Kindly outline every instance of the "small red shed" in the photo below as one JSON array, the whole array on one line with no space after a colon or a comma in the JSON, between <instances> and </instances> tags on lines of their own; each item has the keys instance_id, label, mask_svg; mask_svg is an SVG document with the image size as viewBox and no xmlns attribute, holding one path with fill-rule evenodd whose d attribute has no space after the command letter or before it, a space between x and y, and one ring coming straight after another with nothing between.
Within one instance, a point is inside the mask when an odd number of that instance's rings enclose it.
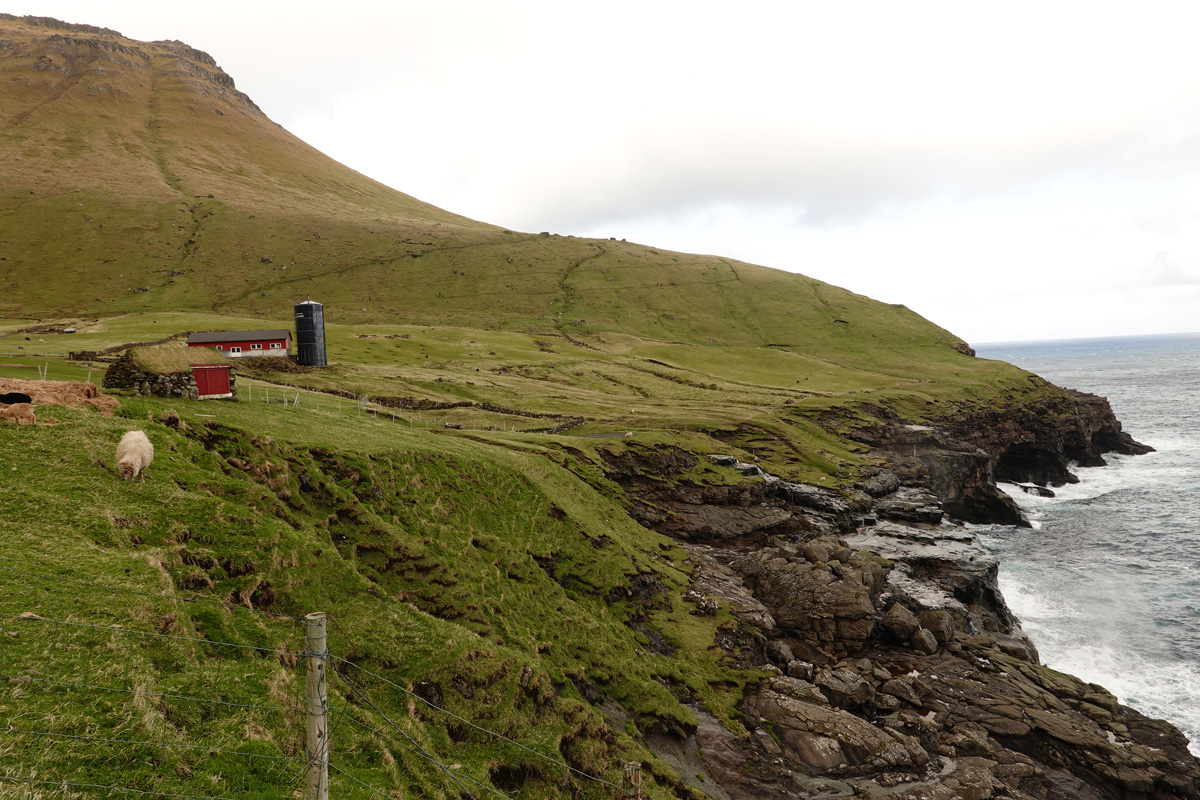
<instances>
[{"instance_id":1,"label":"small red shed","mask_svg":"<svg viewBox=\"0 0 1200 800\"><path fill-rule=\"evenodd\" d=\"M232 396L230 365L192 365L191 369L198 391L198 399L221 398Z\"/></svg>"},{"instance_id":2,"label":"small red shed","mask_svg":"<svg viewBox=\"0 0 1200 800\"><path fill-rule=\"evenodd\" d=\"M188 347L211 347L232 358L256 356L289 356L292 338L290 329L275 329L277 330L196 332L189 335L187 342Z\"/></svg>"}]
</instances>

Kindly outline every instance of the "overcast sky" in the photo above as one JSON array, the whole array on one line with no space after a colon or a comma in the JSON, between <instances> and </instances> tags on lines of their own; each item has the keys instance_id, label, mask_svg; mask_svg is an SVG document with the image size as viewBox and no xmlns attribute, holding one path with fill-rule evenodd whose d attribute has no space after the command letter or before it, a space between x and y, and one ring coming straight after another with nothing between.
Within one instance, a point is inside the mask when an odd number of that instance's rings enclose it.
<instances>
[{"instance_id":1,"label":"overcast sky","mask_svg":"<svg viewBox=\"0 0 1200 800\"><path fill-rule=\"evenodd\" d=\"M903 303L973 343L1200 330L1200 6L1191 3L803 2L412 0L136 2L132 0L10 0L3 10L111 27L136 40L178 39L209 53L271 118L329 155L395 188L455 212L519 230L620 238L683 251L718 254L812 276L887 302Z\"/></svg>"}]
</instances>

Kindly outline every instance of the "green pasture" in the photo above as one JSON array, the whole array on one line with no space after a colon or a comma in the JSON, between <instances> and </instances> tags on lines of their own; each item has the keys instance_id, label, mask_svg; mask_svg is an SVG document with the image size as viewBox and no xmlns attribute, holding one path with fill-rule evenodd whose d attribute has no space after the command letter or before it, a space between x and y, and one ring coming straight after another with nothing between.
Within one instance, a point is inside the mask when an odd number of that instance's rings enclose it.
<instances>
[{"instance_id":1,"label":"green pasture","mask_svg":"<svg viewBox=\"0 0 1200 800\"><path fill-rule=\"evenodd\" d=\"M208 413L237 417L245 403L283 405L315 419L365 412L382 424L423 433L461 431L494 438L527 435L572 420L565 437L622 436L672 443L706 453L733 449L759 458L767 469L790 480L851 482L865 464L860 446L832 435L815 421L834 408L844 418L842 434L854 428L855 409L890 408L921 420L953 401L987 406L1050 391L1010 365L964 356L941 343L877 348L864 354L822 357L797 347L759 347L663 342L627 334L590 345L564 336L466 328L407 325L348 325L327 323L329 367L286 371L271 370L271 359L241 360L238 380L240 404L209 404ZM97 350L193 330L283 327L288 322L189 314L155 314L107 318L71 334L21 333L17 322L0 329L0 377L37 378L43 370L52 378L99 381L104 365L67 362L67 350Z\"/></svg>"},{"instance_id":2,"label":"green pasture","mask_svg":"<svg viewBox=\"0 0 1200 800\"><path fill-rule=\"evenodd\" d=\"M297 652L302 633L290 620L183 602L190 597L296 615L319 609L332 615L334 653L408 688L435 681L448 709L585 771L616 781L624 757L648 758L665 780L671 771L640 748L640 733L657 726L695 723L680 697L696 698L737 731L736 704L748 675L730 667L712 642L730 616L695 617L680 599L687 584L683 555L671 542L632 523L603 475L590 439L565 447L566 437L419 430L371 413L261 402L192 402L125 397L116 416L57 406L39 406L45 425L0 427L8 470L0 474L0 539L11 554L0 577L7 590L2 612L104 627L61 630L54 623L6 617L5 675L17 676L0 695L0 714L21 713L27 730L108 740L207 743L222 764L220 784L191 749L148 762L127 745L71 740L42 748L33 733L4 742L24 768L64 780L141 787L169 768L175 790L267 797L293 762L245 756L245 750L279 758L296 754L299 719L291 712L208 706L200 700L149 700L74 684L253 705L291 705L298 691L298 669L284 656L111 632L115 627ZM412 698L372 678L362 678L374 700L417 741L485 783L496 763L525 764L533 797L549 786L576 786L582 797L611 795L484 734L460 740L440 714L427 708L413 715ZM353 721L341 721L335 762L374 786L403 786L429 797L454 796L454 784L413 754ZM145 481L120 482L112 464L116 440L131 427L146 431L157 451ZM617 729L578 694L585 684L620 703L630 717ZM663 589L650 608L621 599L634 575L653 575ZM387 727L345 687L335 688L334 705L366 726ZM649 651L646 631L657 630L675 649L670 658ZM179 432L151 420L177 409L187 429ZM148 593L127 597L113 587ZM651 446L619 441L613 447Z\"/></svg>"}]
</instances>

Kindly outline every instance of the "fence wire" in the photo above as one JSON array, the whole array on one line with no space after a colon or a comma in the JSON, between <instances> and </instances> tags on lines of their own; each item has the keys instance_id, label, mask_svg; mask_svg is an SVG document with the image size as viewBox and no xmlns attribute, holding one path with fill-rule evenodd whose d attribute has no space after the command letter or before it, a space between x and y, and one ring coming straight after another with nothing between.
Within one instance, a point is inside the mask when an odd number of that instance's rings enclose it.
<instances>
[{"instance_id":1,"label":"fence wire","mask_svg":"<svg viewBox=\"0 0 1200 800\"><path fill-rule=\"evenodd\" d=\"M456 785L463 796L476 800L467 782L486 794L507 798L507 794L464 773L454 771L402 729L347 672L351 668L476 731L501 741L585 780L613 789L627 797L627 790L447 710L386 677L339 656L324 653L325 662L363 712L375 715L394 736L348 713L344 702L337 711L329 709L326 747L330 746L334 726L343 718L381 740L432 764ZM129 658L135 649L126 645L125 686L104 685L86 680L92 669L92 646L75 644L88 650L83 681L39 674L40 669L18 669L0 649L0 676L15 686L33 684L156 699L160 701L181 701L242 711L280 712L305 718L310 712L302 705L257 704L184 693L150 691L129 685ZM306 757L258 753L212 745L95 735L85 731L64 732L17 725L10 719L0 734L36 738L47 742L74 741L130 748L146 747L204 752L229 757L255 759L278 763L274 778L283 786L299 786L310 765ZM150 640L172 641L281 657L269 661L289 669L303 664L308 653L110 625L51 618L29 612L17 613L0 612L0 635L30 626L120 634ZM266 612L221 602L131 590L0 566L0 571L15 576L182 602L193 602L220 606L298 622L304 618ZM205 798L221 800L220 796L151 791L102 783L47 781L10 774L0 776L3 782L151 795L167 798ZM390 796L329 760L329 770L377 797ZM291 673L299 691L303 692L303 676ZM353 647L348 635L334 622L339 634ZM50 639L50 648L64 647L61 641Z\"/></svg>"},{"instance_id":2,"label":"fence wire","mask_svg":"<svg viewBox=\"0 0 1200 800\"><path fill-rule=\"evenodd\" d=\"M453 712L438 706L420 695L382 676L343 658L331 656L332 659L355 668L366 674L396 689L430 708L466 725L475 730L510 744L539 758L566 770L579 777L612 788L626 795L625 789L604 779L589 774L501 734L479 725ZM345 679L341 672L334 670Z\"/></svg>"},{"instance_id":3,"label":"fence wire","mask_svg":"<svg viewBox=\"0 0 1200 800\"><path fill-rule=\"evenodd\" d=\"M169 793L157 790L145 790L109 784L81 783L55 780L51 781L5 775L0 775L0 781L21 784L47 786L62 789L100 789L144 796L152 795L156 797L169 798L177 798L181 800L239 800L241 799L218 795L200 795Z\"/></svg>"},{"instance_id":4,"label":"fence wire","mask_svg":"<svg viewBox=\"0 0 1200 800\"><path fill-rule=\"evenodd\" d=\"M0 618L25 620L30 622L34 621L73 627L105 631L107 632L142 636L228 647L299 658L304 654L258 646L192 637L188 637L116 626L106 626L60 620L43 617L31 613L13 614L0 612Z\"/></svg>"},{"instance_id":5,"label":"fence wire","mask_svg":"<svg viewBox=\"0 0 1200 800\"><path fill-rule=\"evenodd\" d=\"M195 777L187 787L150 790L108 782L114 757L133 766L159 762L155 751L189 753L181 765L220 759L227 764L244 761L247 769L233 771L257 791L302 785L305 758L287 754L303 736L296 736L295 722L305 710L297 705L239 701L255 698L254 681L283 680L277 684L285 700L291 692L283 687L297 683L294 667L301 654L282 649L46 616L29 612L0 611L0 677L17 700L0 726L0 738L28 755L29 774L0 769L2 783L76 791L89 796L137 795L170 798L222 798L221 794L195 794ZM177 713L200 722L188 731L193 741L168 741L160 736L130 736L121 728L145 726L146 707L132 704L134 697L148 698L152 712L170 723ZM238 745L260 713L282 713L281 738L269 739L262 753ZM217 668L211 675L215 696L193 691L196 647L208 648ZM95 584L0 567L15 581L31 586L41 580L111 589ZM38 764L62 766L61 779L45 780L31 770ZM112 694L129 698L117 705L89 699L89 695ZM60 695L43 691L17 694L24 685L68 690ZM220 677L231 662L243 667L225 686ZM195 741L206 737L205 731L233 742ZM181 655L174 642L193 648L191 656ZM158 667L163 657L184 669ZM180 599L146 592L130 592L136 595ZM295 765L301 769L296 776L287 775ZM149 679L150 685L142 684L139 675Z\"/></svg>"},{"instance_id":6,"label":"fence wire","mask_svg":"<svg viewBox=\"0 0 1200 800\"><path fill-rule=\"evenodd\" d=\"M343 674L335 669L334 671L351 690L358 699L366 704L387 723L387 725L409 741L417 754L428 760L436 766L460 788L472 800L476 800L451 769L424 748L414 739L406 733L375 704L352 682Z\"/></svg>"},{"instance_id":7,"label":"fence wire","mask_svg":"<svg viewBox=\"0 0 1200 800\"><path fill-rule=\"evenodd\" d=\"M122 587L27 571L9 567L0 566L0 571L31 578L76 586L99 589L107 593L118 593L162 599L191 604L210 605L268 617L303 622L303 617L230 603L208 598L187 597L171 594L156 593Z\"/></svg>"}]
</instances>

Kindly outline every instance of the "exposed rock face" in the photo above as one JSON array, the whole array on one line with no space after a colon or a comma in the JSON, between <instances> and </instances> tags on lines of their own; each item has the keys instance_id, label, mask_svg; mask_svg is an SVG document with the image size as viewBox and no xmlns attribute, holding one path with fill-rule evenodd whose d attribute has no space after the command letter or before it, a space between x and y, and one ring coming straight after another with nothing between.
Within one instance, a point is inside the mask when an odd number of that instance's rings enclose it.
<instances>
[{"instance_id":1,"label":"exposed rock face","mask_svg":"<svg viewBox=\"0 0 1200 800\"><path fill-rule=\"evenodd\" d=\"M1065 467L1073 462L1083 466L1103 466L1103 454L1109 452L1133 455L1148 453L1153 449L1137 442L1124 432L1105 397L1069 390L1066 398L1046 401L1041 407L1030 407L1013 412L983 412L966 414L949 429L951 435L994 454L995 479L1000 480L1025 481L1040 485L1060 485L1077 481Z\"/></svg>"},{"instance_id":2,"label":"exposed rock face","mask_svg":"<svg viewBox=\"0 0 1200 800\"><path fill-rule=\"evenodd\" d=\"M1009 610L998 588L998 560L979 544L975 537L961 528L949 525L930 526L922 528L887 523L849 533L844 540L853 547L863 548L892 561L895 567L886 575L889 594L908 607L922 611L929 620L937 618L941 641L947 641L946 625L971 633L989 632L1010 636L1019 631L1018 622Z\"/></svg>"},{"instance_id":3,"label":"exposed rock face","mask_svg":"<svg viewBox=\"0 0 1200 800\"><path fill-rule=\"evenodd\" d=\"M689 554L689 561L693 566L691 591L686 599L696 603L700 612L700 603L706 598L718 598L727 608L731 608L741 622L759 631L773 631L776 627L776 622L769 608L753 596L735 571L717 560L715 551L711 548L700 546L685 546Z\"/></svg>"},{"instance_id":4,"label":"exposed rock face","mask_svg":"<svg viewBox=\"0 0 1200 800\"><path fill-rule=\"evenodd\" d=\"M940 523L943 517L943 510L937 497L925 490L905 487L881 498L875 503L875 508L880 517L900 521L935 524Z\"/></svg>"},{"instance_id":5,"label":"exposed rock face","mask_svg":"<svg viewBox=\"0 0 1200 800\"><path fill-rule=\"evenodd\" d=\"M1004 653L990 637L957 635L950 647L932 656L889 644L871 647L858 657L820 670L813 681L781 676L768 679L746 695L743 720L751 734L738 738L718 726L701 726L682 741L661 737L655 748L691 753L690 768L719 783L720 797L927 798L1195 798L1200 790L1200 763L1187 753L1184 738L1167 724L1151 720L1121 705L1102 689Z\"/></svg>"},{"instance_id":6,"label":"exposed rock face","mask_svg":"<svg viewBox=\"0 0 1200 800\"><path fill-rule=\"evenodd\" d=\"M52 18L27 15L20 17L6 13L0 13L0 20L22 21L28 24L54 29L65 30L72 32L79 32L115 36L121 36L120 32L110 29L91 25L68 23Z\"/></svg>"},{"instance_id":7,"label":"exposed rock face","mask_svg":"<svg viewBox=\"0 0 1200 800\"><path fill-rule=\"evenodd\" d=\"M737 561L733 565L755 597L771 610L778 626L820 648L858 649L874 632L876 604L884 585L885 570L884 561L865 551L852 551L834 541L819 540L805 546L804 550L786 547L758 550Z\"/></svg>"},{"instance_id":8,"label":"exposed rock face","mask_svg":"<svg viewBox=\"0 0 1200 800\"><path fill-rule=\"evenodd\" d=\"M797 679L780 677L767 682L747 702L747 711L772 722L781 747L787 759L804 766L807 772L826 775L848 776L896 771L918 776L929 761L929 756L916 738L896 730L874 725L847 711L831 706L825 695L839 696L839 692L828 688L820 689ZM869 684L859 678L859 685L874 693Z\"/></svg>"},{"instance_id":9,"label":"exposed rock face","mask_svg":"<svg viewBox=\"0 0 1200 800\"><path fill-rule=\"evenodd\" d=\"M761 633L772 637L760 656L783 672L747 693L742 720L751 733L741 741L725 736L724 751L741 748L734 771L706 759L705 737L697 731L697 768L717 780L728 797L1069 798L1200 798L1200 762L1188 753L1185 737L1166 723L1151 720L1120 704L1103 689L1039 665L1035 651L1008 612L995 585L995 564L967 534L942 531L889 524L882 535L860 532L848 539L889 552L890 562L826 536L802 545L759 550L739 558L733 565L766 613L749 601L728 572L721 603L739 615L753 608ZM819 660L817 666L797 657L797 653Z\"/></svg>"},{"instance_id":10,"label":"exposed rock face","mask_svg":"<svg viewBox=\"0 0 1200 800\"><path fill-rule=\"evenodd\" d=\"M679 541L688 552L694 581L686 598L700 615L726 609L737 622L716 641L740 666L762 669L773 676L746 690L741 720L748 734L732 734L698 707L696 730L653 736L649 743L694 788L714 798L837 798L1090 800L1200 798L1200 764L1177 729L1121 705L1104 689L1040 665L1036 649L1009 610L997 586L998 564L967 529L947 521L948 517L1015 523L1022 521L1011 499L995 490L994 475L1031 482L1069 479L1066 463L1099 464L1101 452L1143 453L1148 450L1125 435L1103 399L1074 393L1048 407L966 417L941 428L891 423L878 444L892 465L860 484L860 492L843 495L779 480L757 467L723 456L712 459L746 477L735 486L705 487L671 485L664 477L686 466L680 454L656 449L648 464L614 463L614 474L634 500L636 518Z\"/></svg>"},{"instance_id":11,"label":"exposed rock face","mask_svg":"<svg viewBox=\"0 0 1200 800\"><path fill-rule=\"evenodd\" d=\"M984 410L964 407L937 426L891 423L875 445L894 462L894 470L904 484L921 484L938 497L949 514L964 521L1020 524L1024 523L1013 501L995 488L995 481L1023 482L1043 486L1077 482L1068 465L1103 466L1103 453L1143 454L1153 450L1124 433L1106 398L1069 389L1029 403Z\"/></svg>"},{"instance_id":12,"label":"exposed rock face","mask_svg":"<svg viewBox=\"0 0 1200 800\"><path fill-rule=\"evenodd\" d=\"M891 459L895 473L903 484L920 486L940 500L943 508L956 518L972 522L992 522L1002 524L1024 524L1024 519L1014 501L995 487L992 457L989 452L973 444L952 438L945 430L919 425L894 424L888 428L882 441L877 444L879 451Z\"/></svg>"}]
</instances>

